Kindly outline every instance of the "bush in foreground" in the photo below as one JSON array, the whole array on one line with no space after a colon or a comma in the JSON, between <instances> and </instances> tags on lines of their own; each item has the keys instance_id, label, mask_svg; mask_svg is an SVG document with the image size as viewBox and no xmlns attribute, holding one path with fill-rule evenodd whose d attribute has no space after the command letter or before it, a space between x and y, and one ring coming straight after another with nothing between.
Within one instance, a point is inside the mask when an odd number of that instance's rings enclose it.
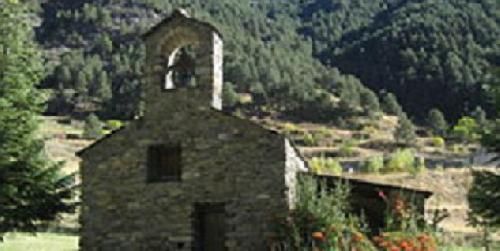
<instances>
[{"instance_id":1,"label":"bush in foreground","mask_svg":"<svg viewBox=\"0 0 500 251\"><path fill-rule=\"evenodd\" d=\"M347 213L349 209L348 199L350 194L348 185L340 183L333 189L327 188L326 184L319 182L312 177L300 177L297 193L297 203L295 209L287 215L278 218L278 228L279 234L277 242L282 244L285 250L330 250L349 251L353 250L364 251L375 251L376 249L366 235L363 227L362 220Z\"/></svg>"},{"instance_id":2,"label":"bush in foreground","mask_svg":"<svg viewBox=\"0 0 500 251\"><path fill-rule=\"evenodd\" d=\"M386 203L386 221L384 230L377 236L373 237L373 240L379 250L384 251L436 251L438 245L432 229L426 225L422 215L418 214L415 206L410 199L406 198L399 194L395 194L391 196L385 195L382 191L378 194Z\"/></svg>"}]
</instances>

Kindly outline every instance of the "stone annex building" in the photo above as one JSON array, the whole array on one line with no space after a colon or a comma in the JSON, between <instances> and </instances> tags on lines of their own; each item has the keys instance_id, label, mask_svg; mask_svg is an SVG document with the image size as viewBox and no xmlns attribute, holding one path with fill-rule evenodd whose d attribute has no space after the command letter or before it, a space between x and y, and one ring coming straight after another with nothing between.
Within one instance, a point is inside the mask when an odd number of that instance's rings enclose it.
<instances>
[{"instance_id":1,"label":"stone annex building","mask_svg":"<svg viewBox=\"0 0 500 251\"><path fill-rule=\"evenodd\" d=\"M293 206L295 186L298 172L307 172L307 167L297 151L286 137L252 122L222 112L222 87L223 41L220 32L211 25L189 17L184 11L178 10L143 36L147 51L145 81L145 113L140 119L96 142L78 154L81 158L82 191L81 234L80 248L84 250L200 250L212 251L233 250L253 251L267 250L267 239L272 233L272 220L275 215L286 213ZM178 81L183 72L194 73L196 85L183 86L183 81ZM189 48L195 56L189 57L184 48Z\"/></svg>"}]
</instances>

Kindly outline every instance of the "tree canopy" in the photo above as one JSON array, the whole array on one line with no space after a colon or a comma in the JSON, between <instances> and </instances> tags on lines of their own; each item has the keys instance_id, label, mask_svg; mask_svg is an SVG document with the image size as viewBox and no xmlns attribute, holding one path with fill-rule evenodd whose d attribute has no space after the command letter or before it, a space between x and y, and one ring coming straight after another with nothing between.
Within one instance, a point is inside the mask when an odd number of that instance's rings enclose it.
<instances>
[{"instance_id":1,"label":"tree canopy","mask_svg":"<svg viewBox=\"0 0 500 251\"><path fill-rule=\"evenodd\" d=\"M12 0L0 3L0 149L0 236L7 231L18 230L33 230L38 222L49 220L53 220L59 212L67 212L72 208L65 200L71 198L71 177L60 175L59 166L48 162L44 152L44 144L36 133L38 121L37 116L43 111L43 94L34 87L42 77L43 70L41 56L39 51L33 42L31 24L26 17L29 13L26 7L20 2Z\"/></svg>"}]
</instances>

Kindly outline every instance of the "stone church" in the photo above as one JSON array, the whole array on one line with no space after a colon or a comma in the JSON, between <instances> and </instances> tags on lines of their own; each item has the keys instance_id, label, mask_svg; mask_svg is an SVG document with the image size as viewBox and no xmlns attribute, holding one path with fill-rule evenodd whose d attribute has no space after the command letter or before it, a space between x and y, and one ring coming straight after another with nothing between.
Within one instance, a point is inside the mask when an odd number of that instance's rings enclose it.
<instances>
[{"instance_id":1,"label":"stone church","mask_svg":"<svg viewBox=\"0 0 500 251\"><path fill-rule=\"evenodd\" d=\"M211 25L192 18L179 9L143 36L146 47L145 104L145 113L140 119L96 142L78 154L81 158L82 191L81 236L80 246L82 250L202 250L212 251L231 250L266 250L266 240L272 232L272 220L276 215L285 213L293 204L294 190L297 172L306 171L306 166L295 149L285 137L249 121L222 112L223 58L223 39L219 31ZM181 81L186 74L192 72L196 81L195 85Z\"/></svg>"},{"instance_id":2,"label":"stone church","mask_svg":"<svg viewBox=\"0 0 500 251\"><path fill-rule=\"evenodd\" d=\"M82 207L80 219L82 225L80 245L81 250L112 250L253 251L268 250L268 238L273 235L273 223L276 215L284 215L293 207L296 183L298 174L307 175L308 168L298 152L286 137L250 121L222 112L223 58L223 41L221 33L213 26L190 17L183 10L177 10L169 17L154 27L143 37L146 47L146 70L143 89L145 96L145 112L141 118L133 121L127 126L110 134L78 153L81 158L82 198ZM352 203L356 210L365 212L375 232L383 222L384 202L376 197L379 192L391 193L402 192L415 196L419 209L423 214L425 199L430 196L429 192L402 188L349 179L352 190ZM316 176L332 185L341 179L337 177Z\"/></svg>"}]
</instances>

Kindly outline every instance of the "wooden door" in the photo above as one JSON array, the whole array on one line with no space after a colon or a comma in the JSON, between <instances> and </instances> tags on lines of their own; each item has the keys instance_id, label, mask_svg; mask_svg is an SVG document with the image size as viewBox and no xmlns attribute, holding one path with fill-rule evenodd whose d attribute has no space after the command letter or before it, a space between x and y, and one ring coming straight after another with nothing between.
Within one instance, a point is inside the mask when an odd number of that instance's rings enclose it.
<instances>
[{"instance_id":1,"label":"wooden door","mask_svg":"<svg viewBox=\"0 0 500 251\"><path fill-rule=\"evenodd\" d=\"M220 204L211 204L207 205L199 205L196 209L197 213L196 226L196 251L222 251L226 250L225 245L225 219L224 206Z\"/></svg>"}]
</instances>

